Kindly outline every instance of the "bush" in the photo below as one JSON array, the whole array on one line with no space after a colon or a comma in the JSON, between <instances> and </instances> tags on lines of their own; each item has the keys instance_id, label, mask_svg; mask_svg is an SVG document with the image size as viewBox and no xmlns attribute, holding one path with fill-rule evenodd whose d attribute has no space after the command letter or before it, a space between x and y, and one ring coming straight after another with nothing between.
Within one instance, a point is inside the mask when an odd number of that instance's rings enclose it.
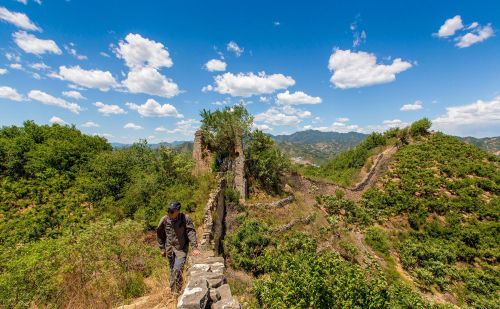
<instances>
[{"instance_id":1,"label":"bush","mask_svg":"<svg viewBox=\"0 0 500 309\"><path fill-rule=\"evenodd\" d=\"M428 131L432 125L431 121L428 118L424 118L419 120L412 123L409 130L412 137L422 136L428 134Z\"/></svg>"}]
</instances>

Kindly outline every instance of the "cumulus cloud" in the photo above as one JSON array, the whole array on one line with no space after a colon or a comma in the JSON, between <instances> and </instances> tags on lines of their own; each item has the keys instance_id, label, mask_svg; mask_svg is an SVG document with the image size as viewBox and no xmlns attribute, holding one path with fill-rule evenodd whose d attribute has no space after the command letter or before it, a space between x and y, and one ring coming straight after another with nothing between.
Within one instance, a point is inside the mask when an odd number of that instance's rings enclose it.
<instances>
[{"instance_id":1,"label":"cumulus cloud","mask_svg":"<svg viewBox=\"0 0 500 309\"><path fill-rule=\"evenodd\" d=\"M137 125L133 123L128 123L124 125L123 128L128 129L132 129L136 130L143 129L143 127L139 125Z\"/></svg>"},{"instance_id":2,"label":"cumulus cloud","mask_svg":"<svg viewBox=\"0 0 500 309\"><path fill-rule=\"evenodd\" d=\"M117 86L117 83L115 79L109 71L93 70L87 70L83 69L79 66L68 67L64 66L60 66L58 74L54 73L49 76L53 77L58 78L62 80L68 81L80 86L87 88L96 88L102 91L108 91L109 89Z\"/></svg>"},{"instance_id":3,"label":"cumulus cloud","mask_svg":"<svg viewBox=\"0 0 500 309\"><path fill-rule=\"evenodd\" d=\"M119 106L117 105L111 105L105 104L101 102L95 102L94 104L97 108L98 106L98 112L104 115L104 116L108 116L118 114L126 114L127 112Z\"/></svg>"},{"instance_id":4,"label":"cumulus cloud","mask_svg":"<svg viewBox=\"0 0 500 309\"><path fill-rule=\"evenodd\" d=\"M135 110L143 117L173 117L182 118L183 116L182 114L178 113L177 109L173 105L169 104L164 104L162 105L153 99L148 99L145 104L140 105L133 103L125 103L130 109Z\"/></svg>"},{"instance_id":5,"label":"cumulus cloud","mask_svg":"<svg viewBox=\"0 0 500 309\"><path fill-rule=\"evenodd\" d=\"M498 96L489 101L485 101L479 100L471 104L458 106L453 106L446 108L446 113L432 120L434 129L442 130L447 133L459 135L468 135L481 137L484 136L498 136L500 133L500 129L499 125L500 121L500 96Z\"/></svg>"},{"instance_id":6,"label":"cumulus cloud","mask_svg":"<svg viewBox=\"0 0 500 309\"><path fill-rule=\"evenodd\" d=\"M4 74L8 73L8 70L3 68L0 68L0 75L4 75Z\"/></svg>"},{"instance_id":7,"label":"cumulus cloud","mask_svg":"<svg viewBox=\"0 0 500 309\"><path fill-rule=\"evenodd\" d=\"M117 48L115 50L116 55L121 59L123 59L128 67L132 69L139 69L145 67L153 68L157 69L163 67L172 67L173 62L167 49L163 44L143 37L139 34L134 34L130 33L125 37L125 41L120 41Z\"/></svg>"},{"instance_id":8,"label":"cumulus cloud","mask_svg":"<svg viewBox=\"0 0 500 309\"><path fill-rule=\"evenodd\" d=\"M50 123L63 125L67 123L61 118L56 116L52 116L54 117L51 117L49 121Z\"/></svg>"},{"instance_id":9,"label":"cumulus cloud","mask_svg":"<svg viewBox=\"0 0 500 309\"><path fill-rule=\"evenodd\" d=\"M346 117L339 117L341 118L337 118L336 121L341 123L348 122L350 119Z\"/></svg>"},{"instance_id":10,"label":"cumulus cloud","mask_svg":"<svg viewBox=\"0 0 500 309\"><path fill-rule=\"evenodd\" d=\"M84 123L80 126L83 127L87 128L96 127L100 127L99 124L96 123L91 121L89 121Z\"/></svg>"},{"instance_id":11,"label":"cumulus cloud","mask_svg":"<svg viewBox=\"0 0 500 309\"><path fill-rule=\"evenodd\" d=\"M8 61L20 62L21 60L21 58L19 54L17 54L10 52L6 52L5 54L5 58L6 57Z\"/></svg>"},{"instance_id":12,"label":"cumulus cloud","mask_svg":"<svg viewBox=\"0 0 500 309\"><path fill-rule=\"evenodd\" d=\"M237 57L241 56L241 55L244 51L244 49L239 46L236 42L232 41L230 41L227 45L227 50L234 53Z\"/></svg>"},{"instance_id":13,"label":"cumulus cloud","mask_svg":"<svg viewBox=\"0 0 500 309\"><path fill-rule=\"evenodd\" d=\"M418 100L413 103L405 104L399 109L402 111L408 111L419 110L423 108L422 101Z\"/></svg>"},{"instance_id":14,"label":"cumulus cloud","mask_svg":"<svg viewBox=\"0 0 500 309\"><path fill-rule=\"evenodd\" d=\"M10 68L18 70L22 70L23 68L23 66L21 64L17 63L13 63L9 65Z\"/></svg>"},{"instance_id":15,"label":"cumulus cloud","mask_svg":"<svg viewBox=\"0 0 500 309\"><path fill-rule=\"evenodd\" d=\"M185 136L192 136L199 127L199 121L192 119L184 119L186 120L181 120L176 123L176 128L172 130L167 130L167 134L168 133L174 134L177 133L181 134Z\"/></svg>"},{"instance_id":16,"label":"cumulus cloud","mask_svg":"<svg viewBox=\"0 0 500 309\"><path fill-rule=\"evenodd\" d=\"M36 70L46 70L50 69L50 66L49 66L42 62L38 62L40 63L34 63L30 65L30 67Z\"/></svg>"},{"instance_id":17,"label":"cumulus cloud","mask_svg":"<svg viewBox=\"0 0 500 309\"><path fill-rule=\"evenodd\" d=\"M166 132L167 130L165 127L161 126L156 128L155 127L155 132Z\"/></svg>"},{"instance_id":18,"label":"cumulus cloud","mask_svg":"<svg viewBox=\"0 0 500 309\"><path fill-rule=\"evenodd\" d=\"M169 98L178 95L180 92L178 85L176 83L162 75L154 68L145 67L140 69L130 71L126 79L121 83L132 93L143 93Z\"/></svg>"},{"instance_id":19,"label":"cumulus cloud","mask_svg":"<svg viewBox=\"0 0 500 309\"><path fill-rule=\"evenodd\" d=\"M252 127L257 130L264 131L273 131L273 127L272 129L269 125L263 124L254 124L256 123L252 124Z\"/></svg>"},{"instance_id":20,"label":"cumulus cloud","mask_svg":"<svg viewBox=\"0 0 500 309\"><path fill-rule=\"evenodd\" d=\"M42 31L42 29L32 22L27 15L23 13L15 12L10 11L4 7L0 7L0 20L4 20L3 21L14 25L22 29L32 31Z\"/></svg>"},{"instance_id":21,"label":"cumulus cloud","mask_svg":"<svg viewBox=\"0 0 500 309\"><path fill-rule=\"evenodd\" d=\"M290 93L287 89L285 92L277 94L277 98L279 103L286 105L312 104L318 104L322 102L322 99L319 97L314 97L307 94L301 91L297 91L293 93Z\"/></svg>"},{"instance_id":22,"label":"cumulus cloud","mask_svg":"<svg viewBox=\"0 0 500 309\"><path fill-rule=\"evenodd\" d=\"M282 107L276 107L274 106L268 109L267 111L257 114L254 119L257 125L267 124L272 125L285 126L296 125L300 123L302 118L306 118L311 116L311 112L295 108L286 105Z\"/></svg>"},{"instance_id":23,"label":"cumulus cloud","mask_svg":"<svg viewBox=\"0 0 500 309\"><path fill-rule=\"evenodd\" d=\"M48 40L40 39L31 34L24 31L17 31L12 35L15 42L21 49L27 53L31 53L37 55L41 55L47 53L51 53L59 55L63 53L61 50L53 40Z\"/></svg>"},{"instance_id":24,"label":"cumulus cloud","mask_svg":"<svg viewBox=\"0 0 500 309\"><path fill-rule=\"evenodd\" d=\"M236 75L228 72L214 77L215 82L215 86L209 85L203 88L206 91L215 91L221 94L229 94L233 96L249 97L255 95L269 94L281 89L284 89L295 84L295 80L292 77L281 74L276 74L266 75L265 71L257 74L251 73L240 73Z\"/></svg>"},{"instance_id":25,"label":"cumulus cloud","mask_svg":"<svg viewBox=\"0 0 500 309\"><path fill-rule=\"evenodd\" d=\"M349 50L344 50L336 49L331 55L329 60L328 67L333 74L329 81L337 87L341 89L356 88L392 82L396 79L396 74L400 73L412 67L410 62L404 61L399 58L394 59L391 64L377 64L377 59L375 55L367 52L356 52Z\"/></svg>"},{"instance_id":26,"label":"cumulus cloud","mask_svg":"<svg viewBox=\"0 0 500 309\"><path fill-rule=\"evenodd\" d=\"M470 46L481 42L486 40L494 35L494 31L490 23L482 28L478 26L474 27L472 31L456 38L457 43L455 45L460 48L465 48Z\"/></svg>"},{"instance_id":27,"label":"cumulus cloud","mask_svg":"<svg viewBox=\"0 0 500 309\"><path fill-rule=\"evenodd\" d=\"M216 59L210 59L205 65L206 70L207 70L211 72L216 71L225 71L227 66L227 65L224 61Z\"/></svg>"},{"instance_id":28,"label":"cumulus cloud","mask_svg":"<svg viewBox=\"0 0 500 309\"><path fill-rule=\"evenodd\" d=\"M76 91L63 91L62 94L63 96L71 98L78 100L81 100L86 99L80 92Z\"/></svg>"},{"instance_id":29,"label":"cumulus cloud","mask_svg":"<svg viewBox=\"0 0 500 309\"><path fill-rule=\"evenodd\" d=\"M0 86L0 99L6 99L14 101L21 101L23 100L23 96L17 92L17 90L13 88L5 86Z\"/></svg>"},{"instance_id":30,"label":"cumulus cloud","mask_svg":"<svg viewBox=\"0 0 500 309\"><path fill-rule=\"evenodd\" d=\"M440 28L437 34L435 34L439 37L443 38L451 36L455 34L455 32L463 28L464 28L461 17L460 15L457 15L452 18L446 20L445 22Z\"/></svg>"},{"instance_id":31,"label":"cumulus cloud","mask_svg":"<svg viewBox=\"0 0 500 309\"><path fill-rule=\"evenodd\" d=\"M63 99L55 97L42 91L38 90L32 90L28 93L28 97L33 100L40 102L47 105L56 106L62 108L67 109L76 114L79 114L83 109L81 106L75 103L69 102Z\"/></svg>"}]
</instances>

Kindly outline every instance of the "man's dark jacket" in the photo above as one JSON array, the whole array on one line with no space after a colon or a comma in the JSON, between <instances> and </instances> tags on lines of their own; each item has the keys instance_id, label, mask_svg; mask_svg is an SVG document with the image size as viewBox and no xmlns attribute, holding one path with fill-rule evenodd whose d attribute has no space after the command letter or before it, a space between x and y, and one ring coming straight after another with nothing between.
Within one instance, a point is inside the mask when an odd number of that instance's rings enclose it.
<instances>
[{"instance_id":1,"label":"man's dark jacket","mask_svg":"<svg viewBox=\"0 0 500 309\"><path fill-rule=\"evenodd\" d=\"M197 244L196 233L194 225L190 218L183 213L179 213L178 217L174 220L170 219L167 215L162 218L157 229L157 239L160 249L166 251L168 256L174 253L177 257L186 255L188 250L189 243L191 243L192 248L197 248Z\"/></svg>"}]
</instances>

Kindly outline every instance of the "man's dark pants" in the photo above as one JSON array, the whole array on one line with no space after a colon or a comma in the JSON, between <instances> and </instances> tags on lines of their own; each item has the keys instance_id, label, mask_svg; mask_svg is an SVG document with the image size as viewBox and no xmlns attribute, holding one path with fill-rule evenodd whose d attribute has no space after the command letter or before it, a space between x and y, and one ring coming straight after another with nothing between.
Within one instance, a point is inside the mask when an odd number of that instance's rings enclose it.
<instances>
[{"instance_id":1,"label":"man's dark pants","mask_svg":"<svg viewBox=\"0 0 500 309\"><path fill-rule=\"evenodd\" d=\"M174 252L169 256L168 256L170 268L170 288L172 292L180 292L182 285L182 269L184 264L186 260L186 254L184 253L178 254L181 252Z\"/></svg>"}]
</instances>

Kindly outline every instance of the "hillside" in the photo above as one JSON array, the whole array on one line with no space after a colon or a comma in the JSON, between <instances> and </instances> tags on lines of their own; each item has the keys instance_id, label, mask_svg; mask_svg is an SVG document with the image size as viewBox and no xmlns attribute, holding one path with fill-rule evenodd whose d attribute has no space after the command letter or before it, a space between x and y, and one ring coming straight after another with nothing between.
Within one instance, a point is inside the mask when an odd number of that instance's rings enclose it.
<instances>
[{"instance_id":1,"label":"hillside","mask_svg":"<svg viewBox=\"0 0 500 309\"><path fill-rule=\"evenodd\" d=\"M191 155L166 147L150 148L146 143L138 143L125 148L115 149L103 138L83 134L73 127L56 125L38 125L28 120L20 127L13 126L0 128L0 247L0 308L52 307L57 308L109 308L155 289L164 289L167 272L164 259L159 256L157 248L144 241L148 230L155 228L169 202L177 199L198 226L201 222L203 209L197 206L205 204L213 180L211 176L193 177ZM162 293L161 299L168 300L170 294Z\"/></svg>"},{"instance_id":2,"label":"hillside","mask_svg":"<svg viewBox=\"0 0 500 309\"><path fill-rule=\"evenodd\" d=\"M301 131L288 135L277 135L272 137L277 143L281 150L292 158L296 158L298 161L307 162L320 165L340 152L352 148L361 142L368 135L355 132L344 133L334 132L325 132L314 130L307 130L305 131ZM299 157L303 160L298 160Z\"/></svg>"},{"instance_id":3,"label":"hillside","mask_svg":"<svg viewBox=\"0 0 500 309\"><path fill-rule=\"evenodd\" d=\"M287 177L288 193L295 198L284 205L271 202L280 198L256 197L243 208L236 209L236 221L231 224L225 251L233 268L232 284L241 288L240 296L248 306L318 308L345 307L408 308L447 308L454 306L465 308L497 308L500 287L498 263L499 227L500 160L495 156L463 142L456 138L438 133L426 133L431 123L421 120L405 130L394 130L371 137L354 149L340 155L336 162L328 166L337 168L333 175L343 175L342 170L361 171L367 162L377 156L395 142L394 137L407 139L407 143L397 143L397 150L384 165L371 164L369 169L378 168L373 185L356 192L354 188L292 174Z\"/></svg>"},{"instance_id":4,"label":"hillside","mask_svg":"<svg viewBox=\"0 0 500 309\"><path fill-rule=\"evenodd\" d=\"M500 155L500 137L487 137L483 138L465 137L459 137L461 140L465 142L476 146L486 151L493 153L497 155Z\"/></svg>"}]
</instances>

